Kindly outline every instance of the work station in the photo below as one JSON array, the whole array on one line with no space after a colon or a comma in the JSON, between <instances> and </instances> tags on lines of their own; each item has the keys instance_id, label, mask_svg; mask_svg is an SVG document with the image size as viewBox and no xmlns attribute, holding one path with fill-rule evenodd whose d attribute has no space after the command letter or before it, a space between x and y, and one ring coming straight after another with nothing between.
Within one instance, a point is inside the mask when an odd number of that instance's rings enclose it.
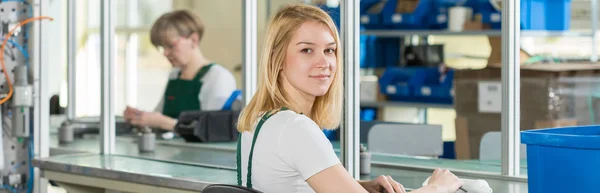
<instances>
[{"instance_id":1,"label":"work station","mask_svg":"<svg viewBox=\"0 0 600 193\"><path fill-rule=\"evenodd\" d=\"M99 0L89 1L11 0L0 2L0 18L3 22L0 83L0 111L2 131L0 170L2 177L0 192L83 193L201 192L205 193L308 192L517 193L576 192L597 192L595 182L600 172L600 127L596 126L600 104L597 34L599 5L596 0L286 0Z\"/></svg>"}]
</instances>

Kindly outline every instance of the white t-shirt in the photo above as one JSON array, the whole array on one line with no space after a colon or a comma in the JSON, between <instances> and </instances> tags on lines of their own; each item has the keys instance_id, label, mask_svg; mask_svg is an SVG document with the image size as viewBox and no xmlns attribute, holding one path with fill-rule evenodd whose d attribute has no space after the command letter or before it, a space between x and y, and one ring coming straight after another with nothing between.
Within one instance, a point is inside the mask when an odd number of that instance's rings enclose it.
<instances>
[{"instance_id":1,"label":"white t-shirt","mask_svg":"<svg viewBox=\"0 0 600 193\"><path fill-rule=\"evenodd\" d=\"M198 97L200 101L201 106L201 110L221 110L225 103L237 88L235 79L233 75L229 70L218 64L214 64L204 76L201 80L203 84ZM176 68L171 71L169 76L169 80L173 80L178 78L180 70L179 68ZM162 97L159 103L155 109L156 112L162 112L163 107L164 103L164 97Z\"/></svg>"},{"instance_id":2,"label":"white t-shirt","mask_svg":"<svg viewBox=\"0 0 600 193\"><path fill-rule=\"evenodd\" d=\"M252 180L253 188L268 193L277 193L282 192L301 193L314 192L305 180L321 171L340 163L340 161L334 151L333 146L316 123L306 116L289 111L281 111L271 117L263 124L255 145L252 163ZM243 185L246 185L249 154L254 134L254 132L242 132L241 157L242 179Z\"/></svg>"}]
</instances>

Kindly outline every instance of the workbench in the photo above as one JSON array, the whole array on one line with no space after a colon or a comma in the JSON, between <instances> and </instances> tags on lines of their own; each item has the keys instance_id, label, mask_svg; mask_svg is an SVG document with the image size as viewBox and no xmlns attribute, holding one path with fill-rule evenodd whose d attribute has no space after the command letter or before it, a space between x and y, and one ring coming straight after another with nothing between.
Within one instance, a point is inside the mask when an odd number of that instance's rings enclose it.
<instances>
[{"instance_id":1,"label":"workbench","mask_svg":"<svg viewBox=\"0 0 600 193\"><path fill-rule=\"evenodd\" d=\"M105 188L120 191L145 192L146 188L152 188L152 192L162 191L175 192L198 192L207 185L213 183L225 183L234 184L236 179L235 162L235 142L223 143L186 143L180 140L165 141L161 140L157 141L156 151L152 153L139 153L134 137L128 136L121 136L116 138L116 155L108 156L99 155L99 141L98 136L90 135L82 139L77 139L69 144L59 145L56 135L51 135L51 157L43 160L36 160L34 164L42 170L45 178L56 182L66 189L84 189L103 192ZM366 180L374 178L380 175L389 175L409 188L418 188L429 175L434 168L451 168L461 178L461 170L475 170L485 172L499 172L500 168L499 162L489 161L465 161L425 158L418 158L406 156L373 155L371 175L361 175L361 179ZM484 175L476 178L486 179L495 192L518 193L527 193L527 186L526 179L516 181L494 178L487 179ZM526 172L526 165L521 169ZM334 147L339 146L334 142Z\"/></svg>"}]
</instances>

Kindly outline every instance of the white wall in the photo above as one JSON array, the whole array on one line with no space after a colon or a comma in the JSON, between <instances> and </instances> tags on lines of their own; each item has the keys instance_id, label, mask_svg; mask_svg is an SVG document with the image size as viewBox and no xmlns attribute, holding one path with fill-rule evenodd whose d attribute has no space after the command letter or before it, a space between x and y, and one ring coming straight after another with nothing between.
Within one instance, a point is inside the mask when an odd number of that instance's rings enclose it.
<instances>
[{"instance_id":1,"label":"white wall","mask_svg":"<svg viewBox=\"0 0 600 193\"><path fill-rule=\"evenodd\" d=\"M66 18L66 4L64 0L49 0L48 16L49 16L55 19L48 26L49 37L54 37L48 39L47 43L51 45L50 47L58 49L52 49L48 50L49 54L48 58L50 61L46 64L50 64L49 73L51 74L50 78L49 89L50 95L59 94L62 81L65 77L66 73L66 40L66 27L67 23Z\"/></svg>"},{"instance_id":2,"label":"white wall","mask_svg":"<svg viewBox=\"0 0 600 193\"><path fill-rule=\"evenodd\" d=\"M195 11L201 18L205 24L206 29L204 37L201 43L201 47L205 55L209 58L225 66L234 73L236 77L238 88L241 88L242 82L242 71L234 71L234 69L242 63L243 29L242 16L243 12L242 1L234 0L195 0L189 1L183 0L175 1L174 8L179 9L189 9ZM266 32L266 25L268 18L267 13L267 0L258 0L258 43L258 53L261 52L264 39L264 35ZM278 8L287 3L303 2L299 0L270 0L270 13L275 12Z\"/></svg>"}]
</instances>

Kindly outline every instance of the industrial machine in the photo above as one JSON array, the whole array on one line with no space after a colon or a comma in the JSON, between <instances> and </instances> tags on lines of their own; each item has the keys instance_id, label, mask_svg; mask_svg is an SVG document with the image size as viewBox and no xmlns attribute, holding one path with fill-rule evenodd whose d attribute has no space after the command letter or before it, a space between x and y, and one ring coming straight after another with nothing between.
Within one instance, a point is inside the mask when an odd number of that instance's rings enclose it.
<instances>
[{"instance_id":1,"label":"industrial machine","mask_svg":"<svg viewBox=\"0 0 600 193\"><path fill-rule=\"evenodd\" d=\"M0 41L2 41L0 55L0 124L1 130L0 145L1 155L0 162L1 190L7 192L33 192L34 170L31 161L34 156L34 99L38 93L34 89L34 71L29 52L37 52L30 48L30 35L37 37L31 29L34 21L42 19L52 19L48 17L34 17L33 3L23 0L5 0L0 2L0 31L1 35Z\"/></svg>"}]
</instances>

